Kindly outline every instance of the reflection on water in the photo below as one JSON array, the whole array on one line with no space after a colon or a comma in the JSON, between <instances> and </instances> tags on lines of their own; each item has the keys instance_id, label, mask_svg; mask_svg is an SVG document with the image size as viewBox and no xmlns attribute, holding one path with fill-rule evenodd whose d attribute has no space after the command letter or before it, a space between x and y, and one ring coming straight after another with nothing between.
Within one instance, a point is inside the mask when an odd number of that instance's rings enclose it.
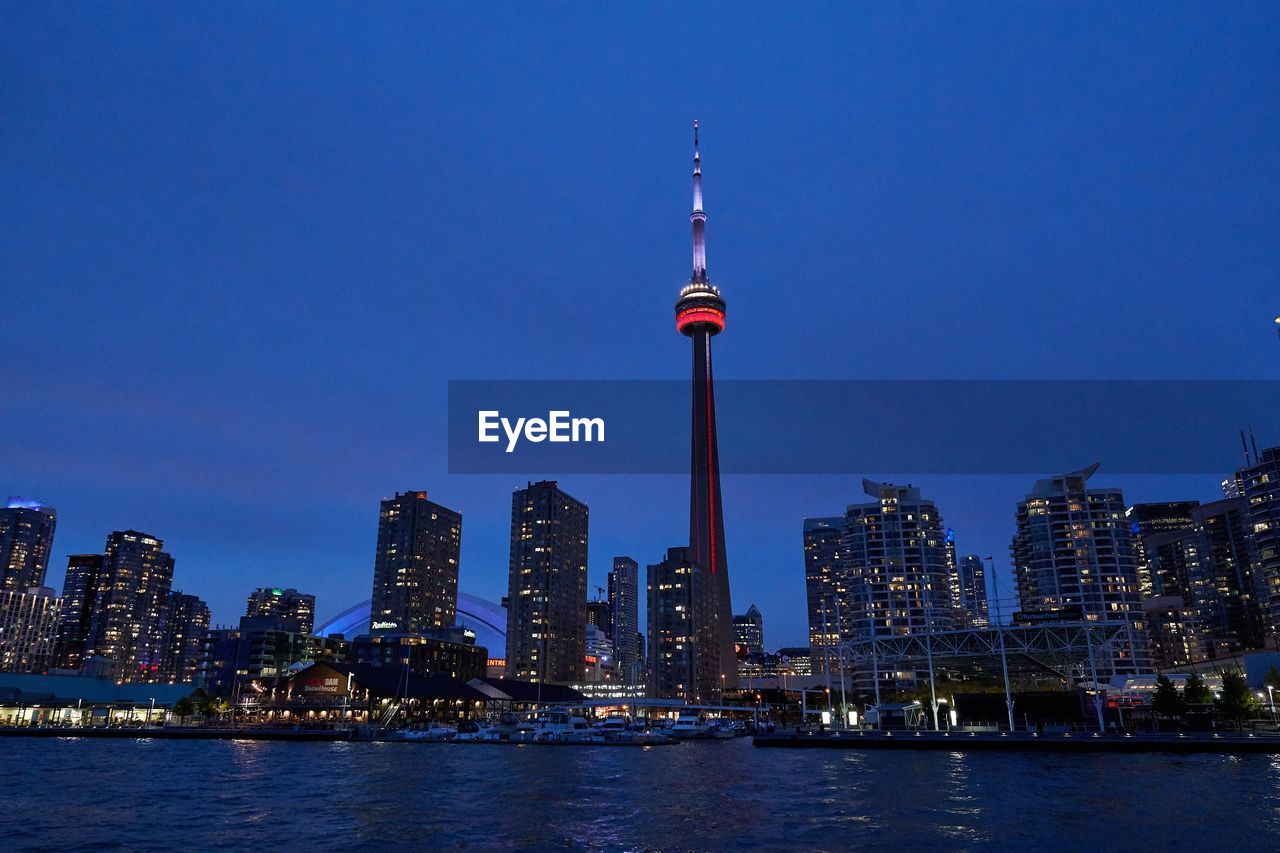
<instances>
[{"instance_id":1,"label":"reflection on water","mask_svg":"<svg viewBox=\"0 0 1280 853\"><path fill-rule=\"evenodd\" d=\"M1218 847L1280 849L1280 757L1050 755L887 751L757 750L744 741L693 743L650 750L589 747L508 747L419 744L212 742L6 739L0 742L0 759L8 770L0 828L4 849L64 849L88 845L143 850L280 847L290 849L513 847L730 849L748 844L776 849L1021 847L1042 850L1078 849L1103 839L1128 839L1141 848L1185 846L1187 827L1196 827Z\"/></svg>"}]
</instances>

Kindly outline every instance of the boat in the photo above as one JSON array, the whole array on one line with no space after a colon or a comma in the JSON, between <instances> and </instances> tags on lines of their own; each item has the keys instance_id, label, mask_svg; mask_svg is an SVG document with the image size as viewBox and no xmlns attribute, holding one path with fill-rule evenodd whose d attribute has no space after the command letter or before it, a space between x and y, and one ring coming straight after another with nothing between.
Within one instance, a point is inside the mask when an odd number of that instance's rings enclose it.
<instances>
[{"instance_id":1,"label":"boat","mask_svg":"<svg viewBox=\"0 0 1280 853\"><path fill-rule=\"evenodd\" d=\"M738 735L730 722L724 720L720 720L710 724L706 730L710 737L717 739L732 739Z\"/></svg>"},{"instance_id":2,"label":"boat","mask_svg":"<svg viewBox=\"0 0 1280 853\"><path fill-rule=\"evenodd\" d=\"M604 736L592 728L583 717L561 710L551 710L540 713L534 720L535 730L533 741L537 743L580 743L603 742Z\"/></svg>"},{"instance_id":3,"label":"boat","mask_svg":"<svg viewBox=\"0 0 1280 853\"><path fill-rule=\"evenodd\" d=\"M678 716L675 723L667 732L670 736L680 739L690 739L707 737L707 728L703 721L696 713L688 712L681 712Z\"/></svg>"},{"instance_id":4,"label":"boat","mask_svg":"<svg viewBox=\"0 0 1280 853\"><path fill-rule=\"evenodd\" d=\"M401 742L444 742L453 738L456 734L456 729L433 721L426 728L402 729L383 734L382 740Z\"/></svg>"}]
</instances>

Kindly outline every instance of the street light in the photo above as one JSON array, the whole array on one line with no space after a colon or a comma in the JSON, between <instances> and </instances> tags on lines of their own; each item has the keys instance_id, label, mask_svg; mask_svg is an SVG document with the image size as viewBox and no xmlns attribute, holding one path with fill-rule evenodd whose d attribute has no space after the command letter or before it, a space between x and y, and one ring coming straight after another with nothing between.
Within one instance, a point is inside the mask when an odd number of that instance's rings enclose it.
<instances>
[{"instance_id":1,"label":"street light","mask_svg":"<svg viewBox=\"0 0 1280 853\"><path fill-rule=\"evenodd\" d=\"M1277 712L1274 695L1275 687L1269 684L1266 687L1268 692L1270 708L1273 718L1273 724L1277 724ZM1277 323L1280 324L1280 317L1277 318Z\"/></svg>"}]
</instances>

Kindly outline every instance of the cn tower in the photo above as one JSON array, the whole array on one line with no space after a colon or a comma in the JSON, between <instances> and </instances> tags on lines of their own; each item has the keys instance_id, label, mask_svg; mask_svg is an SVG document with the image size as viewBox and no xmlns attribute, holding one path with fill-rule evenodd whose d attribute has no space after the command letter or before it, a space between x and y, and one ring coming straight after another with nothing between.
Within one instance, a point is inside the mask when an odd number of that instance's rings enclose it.
<instances>
[{"instance_id":1,"label":"cn tower","mask_svg":"<svg viewBox=\"0 0 1280 853\"><path fill-rule=\"evenodd\" d=\"M737 686L737 667L732 624L732 614L721 495L710 339L724 330L726 304L718 289L709 283L707 272L702 184L698 136L698 122L694 121L694 135L692 237L692 277L681 291L675 307L677 331L692 339L693 359L692 384L692 434L689 554L700 573L694 623L696 634L698 691L704 699Z\"/></svg>"}]
</instances>

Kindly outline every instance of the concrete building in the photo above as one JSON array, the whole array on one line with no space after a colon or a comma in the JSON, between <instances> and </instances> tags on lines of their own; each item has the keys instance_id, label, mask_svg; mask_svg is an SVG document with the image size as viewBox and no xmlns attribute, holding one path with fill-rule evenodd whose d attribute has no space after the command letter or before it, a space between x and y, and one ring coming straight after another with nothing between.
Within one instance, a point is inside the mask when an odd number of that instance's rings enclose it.
<instances>
[{"instance_id":1,"label":"concrete building","mask_svg":"<svg viewBox=\"0 0 1280 853\"><path fill-rule=\"evenodd\" d=\"M0 590L15 590L25 593L27 589L43 587L56 523L56 510L39 502L11 496L0 511Z\"/></svg>"},{"instance_id":2,"label":"concrete building","mask_svg":"<svg viewBox=\"0 0 1280 853\"><path fill-rule=\"evenodd\" d=\"M807 609L810 647L824 648L833 646L842 641L831 614L824 611L824 601L827 607L845 593L844 583L845 577L841 569L841 542L844 517L823 517L804 519L803 534Z\"/></svg>"},{"instance_id":3,"label":"concrete building","mask_svg":"<svg viewBox=\"0 0 1280 853\"><path fill-rule=\"evenodd\" d=\"M1016 516L1017 531L1010 546L1020 601L1014 624L1033 625L1065 621L1100 620L1129 623L1128 640L1113 650L1109 660L1099 664L1099 677L1149 673L1153 666L1138 586L1136 550L1125 514L1124 496L1119 489L1089 488L1086 482L1098 468L1096 464L1083 470L1038 481L1018 506Z\"/></svg>"},{"instance_id":4,"label":"concrete building","mask_svg":"<svg viewBox=\"0 0 1280 853\"><path fill-rule=\"evenodd\" d=\"M477 644L474 631L455 627L420 635L410 635L399 633L381 633L357 637L351 643L352 660L356 663L379 667L404 668L417 675L441 675L465 681L487 675L488 649Z\"/></svg>"},{"instance_id":5,"label":"concrete building","mask_svg":"<svg viewBox=\"0 0 1280 853\"><path fill-rule=\"evenodd\" d=\"M350 659L352 645L340 637L320 637L296 632L294 622L273 617L241 617L236 628L222 627L207 631L198 671L208 689L224 693L233 693L247 686L257 689L269 686L295 669L319 661L343 662Z\"/></svg>"},{"instance_id":6,"label":"concrete building","mask_svg":"<svg viewBox=\"0 0 1280 853\"><path fill-rule=\"evenodd\" d=\"M701 679L694 613L700 575L686 547L668 549L665 559L647 567L647 607L650 678L650 698L683 699L692 702L712 701L715 689L708 690L703 687L708 675L715 671L704 666Z\"/></svg>"},{"instance_id":7,"label":"concrete building","mask_svg":"<svg viewBox=\"0 0 1280 853\"><path fill-rule=\"evenodd\" d=\"M247 600L246 616L264 616L291 620L297 624L299 633L310 634L314 628L315 608L315 595L303 593L294 588L262 587L251 592Z\"/></svg>"},{"instance_id":8,"label":"concrete building","mask_svg":"<svg viewBox=\"0 0 1280 853\"><path fill-rule=\"evenodd\" d=\"M410 491L381 502L372 596L373 624L410 634L448 627L455 624L462 520L461 514L429 500L425 491Z\"/></svg>"},{"instance_id":9,"label":"concrete building","mask_svg":"<svg viewBox=\"0 0 1280 853\"><path fill-rule=\"evenodd\" d=\"M1146 551L1145 540L1153 535L1191 529L1195 526L1191 516L1191 510L1198 505L1199 501L1179 501L1138 504L1128 507L1125 512L1125 517L1130 526L1130 532L1134 542L1140 594L1145 598L1156 595L1152 582L1149 556Z\"/></svg>"},{"instance_id":10,"label":"concrete building","mask_svg":"<svg viewBox=\"0 0 1280 853\"><path fill-rule=\"evenodd\" d=\"M34 587L26 590L0 589L0 672L46 673L54 666L58 623L61 601L54 590L46 587Z\"/></svg>"},{"instance_id":11,"label":"concrete building","mask_svg":"<svg viewBox=\"0 0 1280 853\"><path fill-rule=\"evenodd\" d=\"M568 684L583 681L584 670L587 591L588 507L562 491L555 481L541 481L515 491L512 500L508 597L507 674L512 678Z\"/></svg>"}]
</instances>

